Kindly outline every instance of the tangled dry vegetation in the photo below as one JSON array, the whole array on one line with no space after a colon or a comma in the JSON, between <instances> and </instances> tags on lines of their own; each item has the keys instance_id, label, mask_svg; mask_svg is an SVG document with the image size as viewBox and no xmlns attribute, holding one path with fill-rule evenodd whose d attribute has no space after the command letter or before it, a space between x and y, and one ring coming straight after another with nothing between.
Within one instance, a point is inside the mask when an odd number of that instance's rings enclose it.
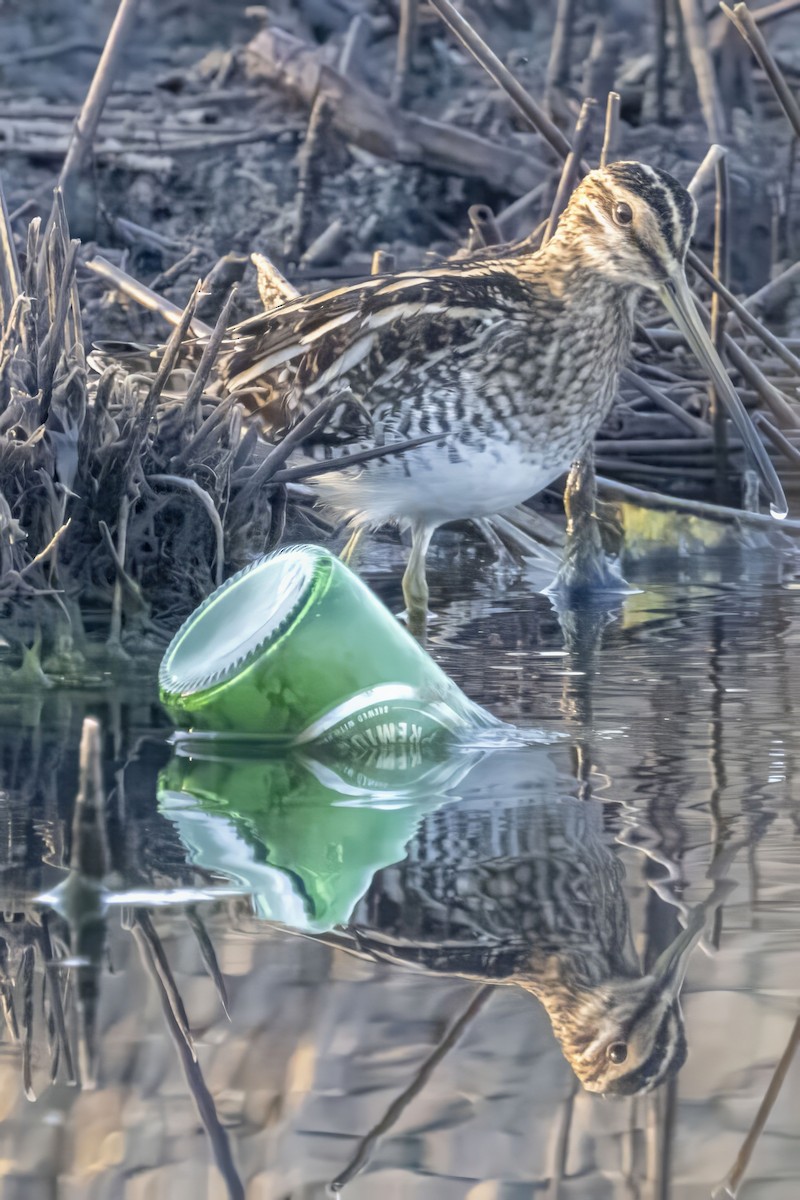
<instances>
[{"instance_id":1,"label":"tangled dry vegetation","mask_svg":"<svg viewBox=\"0 0 800 1200\"><path fill-rule=\"evenodd\" d=\"M689 263L713 333L791 491L800 461L800 340L775 335L761 316L791 311L798 275L787 134L756 154L756 125L744 139L731 129L743 119L737 96L747 95L752 119L800 135L800 107L761 31L800 5L784 0L752 16L743 5L705 21L695 0L653 5L655 52L642 67L622 33L625 4L601 7L562 0L553 6L544 74L546 108L491 66L469 30L459 32L440 0L336 4L323 20L313 4L278 7L289 28L268 25L211 77L186 74L164 92L203 112L268 96L272 121L186 141L167 124L151 146L139 121L132 146L119 145L128 129L110 86L138 4L124 0L66 154L52 211L22 226L19 214L36 206L30 198L0 220L0 606L23 643L45 628L49 667L56 672L79 671L93 632L117 655L163 641L181 617L230 571L281 540L295 476L284 463L307 429L292 432L280 447L266 445L214 380L214 361L230 318L252 309L253 285L247 279L236 297L228 285L246 271L247 257L224 252L181 308L205 250L174 232L187 221L176 201L171 225L148 228L102 202L109 235L175 261L159 274L163 292L149 291L123 270L119 251L112 267L70 238L66 212L85 231L85 179L118 181L157 177L156 155L246 154L261 141L275 152L275 180L259 174L267 158L238 158L226 176L257 190L276 232L260 275L262 304L281 299L282 271L300 288L366 274L371 252L403 269L430 255L463 253L458 229L434 211L433 197L469 207L468 245L475 247L519 236L538 225L541 239L548 237L585 163L603 157L639 157L688 175L675 158L676 103L691 84L698 98L693 146L730 139L737 147L730 161L714 146L691 179L714 255L710 267L696 254ZM696 366L661 315L646 317L614 411L595 446L601 494L617 503L669 508L680 494L692 513L726 518L703 501L739 502L742 464ZM96 371L87 361L85 282L76 283L76 267L85 263L96 270L89 287L93 325L103 273L117 290L173 322L172 336L157 357ZM741 228L739 185L750 153L762 191L774 197L771 280L743 300L729 292L728 262L748 260L734 236ZM521 14L541 32L542 14L521 2L475 13L488 42L496 32L510 62ZM18 156L42 160L60 155L55 107L45 143L35 135L34 106L10 111ZM444 66L449 98L442 115L433 117L419 78ZM730 511L729 520L760 528L760 514ZM285 200L286 163L305 126ZM501 521L486 536L513 541L515 533ZM115 323L140 326L128 300ZM536 83L535 66L518 61L527 85ZM493 75L474 74L470 53ZM458 53L439 16L462 43ZM211 296L213 327L203 323ZM22 674L39 671L35 655Z\"/></svg>"},{"instance_id":2,"label":"tangled dry vegetation","mask_svg":"<svg viewBox=\"0 0 800 1200\"><path fill-rule=\"evenodd\" d=\"M158 368L148 374L123 374L112 366L91 379L87 366L75 269L79 243L70 239L60 191L50 218L44 228L37 217L29 227L22 270L8 236L3 277L2 432L0 439L0 598L22 602L30 624L43 621L49 607L59 634L49 649L66 661L85 646L85 619L104 614L108 647L122 654L124 635L146 645L148 635L163 636L185 612L223 578L224 566L243 561L242 555L277 542L281 531L280 503L262 503L252 477L263 451L255 437L243 437L241 412L233 403L206 402L203 391L219 336L193 370L182 372L185 385L176 396L173 369L194 315L199 285L165 349ZM221 334L229 308L220 317Z\"/></svg>"}]
</instances>

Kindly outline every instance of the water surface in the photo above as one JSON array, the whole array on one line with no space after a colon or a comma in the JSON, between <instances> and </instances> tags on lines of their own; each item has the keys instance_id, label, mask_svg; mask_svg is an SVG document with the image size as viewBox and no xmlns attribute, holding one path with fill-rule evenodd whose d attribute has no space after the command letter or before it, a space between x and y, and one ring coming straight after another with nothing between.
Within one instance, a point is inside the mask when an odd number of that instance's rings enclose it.
<instances>
[{"instance_id":1,"label":"water surface","mask_svg":"<svg viewBox=\"0 0 800 1200\"><path fill-rule=\"evenodd\" d=\"M4 1013L0 1197L224 1197L311 1200L365 1159L343 1192L357 1200L514 1200L518 1198L707 1197L733 1169L800 1015L800 807L795 767L800 753L800 596L793 557L752 553L638 569L639 591L611 609L562 620L529 579L499 579L459 564L457 598L438 597L430 651L466 692L503 719L547 733L548 741L510 750L462 752L441 763L219 763L174 757L146 662L127 684L0 699L0 828L3 840L0 1005ZM589 1029L596 998L646 979L686 926L696 930L678 1015L666 1021L644 1073L676 1061L653 1091L607 1098L582 1086L561 1050ZM800 1192L800 1060L789 1049L785 1079L741 1177L738 1195L756 1200L793 1200ZM104 820L73 827L81 726L91 714L102 730ZM387 568L371 578L392 605L398 606L397 586ZM386 1129L365 1148L364 1136L382 1121Z\"/></svg>"}]
</instances>

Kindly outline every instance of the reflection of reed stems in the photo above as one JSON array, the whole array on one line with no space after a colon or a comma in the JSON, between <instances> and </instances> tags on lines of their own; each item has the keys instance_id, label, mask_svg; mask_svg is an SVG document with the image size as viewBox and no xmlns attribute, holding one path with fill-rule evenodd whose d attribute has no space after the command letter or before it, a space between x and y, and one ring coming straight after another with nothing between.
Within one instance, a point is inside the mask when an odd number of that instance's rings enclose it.
<instances>
[{"instance_id":1,"label":"reflection of reed stems","mask_svg":"<svg viewBox=\"0 0 800 1200\"><path fill-rule=\"evenodd\" d=\"M159 937L152 922L149 912L145 909L137 908L132 929L137 941L146 945L149 958L158 977L169 1002L173 1023L180 1032L192 1060L196 1062L196 1055L186 1010Z\"/></svg>"},{"instance_id":2,"label":"reflection of reed stems","mask_svg":"<svg viewBox=\"0 0 800 1200\"><path fill-rule=\"evenodd\" d=\"M8 974L8 944L5 938L0 937L0 1005L2 1009L6 1027L13 1042L19 1042L19 1031L14 1004L13 985Z\"/></svg>"},{"instance_id":3,"label":"reflection of reed stems","mask_svg":"<svg viewBox=\"0 0 800 1200\"><path fill-rule=\"evenodd\" d=\"M172 980L172 990L167 987L162 969L156 957L156 946L164 963L163 949L148 914L138 908L131 930L146 971L156 986L167 1026L180 1060L183 1071L199 1115L208 1136L214 1160L224 1180L230 1200L245 1200L245 1189L234 1162L227 1133L221 1123L213 1100L193 1051L187 1028L185 1010ZM180 1007L177 1013L175 1005L176 996ZM173 979L167 965L167 975Z\"/></svg>"},{"instance_id":4,"label":"reflection of reed stems","mask_svg":"<svg viewBox=\"0 0 800 1200\"><path fill-rule=\"evenodd\" d=\"M219 999L226 1016L229 1017L228 998L225 982L220 970L215 950L204 924L197 911L196 906L188 905L185 910L187 918L197 941L205 965L214 984Z\"/></svg>"},{"instance_id":5,"label":"reflection of reed stems","mask_svg":"<svg viewBox=\"0 0 800 1200\"><path fill-rule=\"evenodd\" d=\"M569 1094L562 1102L560 1109L560 1118L557 1129L554 1151L554 1160L551 1179L547 1194L549 1200L558 1200L561 1192L561 1184L565 1176L570 1143L570 1137L574 1108L574 1103L578 1085L577 1078L573 1076Z\"/></svg>"},{"instance_id":6,"label":"reflection of reed stems","mask_svg":"<svg viewBox=\"0 0 800 1200\"><path fill-rule=\"evenodd\" d=\"M22 952L16 980L16 987L22 995L22 1028L23 1032L22 1055L22 1065L23 1085L26 1097L32 1101L36 1099L32 1083L32 1064L31 1059L33 1040L34 1008L34 948L29 943Z\"/></svg>"},{"instance_id":7,"label":"reflection of reed stems","mask_svg":"<svg viewBox=\"0 0 800 1200\"><path fill-rule=\"evenodd\" d=\"M676 1112L677 1088L677 1078L672 1076L661 1091L648 1097L649 1106L655 1119L652 1131L656 1144L654 1200L669 1200L671 1192L672 1161Z\"/></svg>"},{"instance_id":8,"label":"reflection of reed stems","mask_svg":"<svg viewBox=\"0 0 800 1200\"><path fill-rule=\"evenodd\" d=\"M49 913L43 913L38 938L45 966L44 983L45 990L49 989L51 1006L57 1038L51 1073L51 1082L55 1080L57 1072L57 1057L59 1050L63 1053L64 1063L67 1079L70 1084L77 1084L77 1077L65 1017L58 966L55 960L49 928Z\"/></svg>"},{"instance_id":9,"label":"reflection of reed stems","mask_svg":"<svg viewBox=\"0 0 800 1200\"><path fill-rule=\"evenodd\" d=\"M413 1099L424 1087L438 1064L455 1044L467 1027L477 1015L494 990L494 985L483 985L473 995L467 1007L451 1026L445 1035L432 1052L423 1062L408 1087L394 1100L378 1123L361 1139L355 1154L345 1168L330 1184L331 1192L338 1193L361 1172L368 1162L378 1141L396 1122Z\"/></svg>"},{"instance_id":10,"label":"reflection of reed stems","mask_svg":"<svg viewBox=\"0 0 800 1200\"><path fill-rule=\"evenodd\" d=\"M800 1017L797 1017L785 1049L776 1067L756 1116L738 1154L734 1165L724 1180L713 1193L713 1200L722 1200L726 1197L735 1197L741 1184L750 1159L760 1136L765 1126L800 1042Z\"/></svg>"}]
</instances>

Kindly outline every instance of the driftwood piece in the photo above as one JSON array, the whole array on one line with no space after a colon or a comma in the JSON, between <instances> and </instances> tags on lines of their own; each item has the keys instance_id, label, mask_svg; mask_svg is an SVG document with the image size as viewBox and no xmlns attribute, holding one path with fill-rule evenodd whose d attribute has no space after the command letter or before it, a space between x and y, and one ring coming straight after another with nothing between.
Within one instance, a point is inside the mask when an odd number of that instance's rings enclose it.
<instances>
[{"instance_id":1,"label":"driftwood piece","mask_svg":"<svg viewBox=\"0 0 800 1200\"><path fill-rule=\"evenodd\" d=\"M362 84L344 76L323 61L319 53L291 35L277 28L260 31L248 46L248 71L251 79L261 79L280 87L310 107L320 95L330 103L333 127L358 146L381 157L481 180L495 188L517 195L534 188L545 168L528 152L497 144L477 135L448 124L398 110Z\"/></svg>"}]
</instances>

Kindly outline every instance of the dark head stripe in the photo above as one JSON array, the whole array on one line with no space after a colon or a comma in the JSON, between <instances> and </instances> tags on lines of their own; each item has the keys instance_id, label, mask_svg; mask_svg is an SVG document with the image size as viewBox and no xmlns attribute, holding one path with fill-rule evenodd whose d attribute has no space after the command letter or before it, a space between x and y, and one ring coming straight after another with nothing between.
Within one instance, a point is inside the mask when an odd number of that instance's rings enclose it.
<instances>
[{"instance_id":1,"label":"dark head stripe","mask_svg":"<svg viewBox=\"0 0 800 1200\"><path fill-rule=\"evenodd\" d=\"M662 235L671 253L678 258L682 255L691 233L695 214L694 202L688 192L673 176L658 168L647 168L636 162L618 162L606 168L609 175L646 202L657 218ZM675 212L678 216L678 231L675 227Z\"/></svg>"},{"instance_id":2,"label":"dark head stripe","mask_svg":"<svg viewBox=\"0 0 800 1200\"><path fill-rule=\"evenodd\" d=\"M680 1009L676 1004L670 1006L665 1013L653 1042L653 1049L648 1059L635 1070L615 1080L608 1088L608 1093L619 1095L635 1095L643 1090L647 1090L677 1072L685 1062L687 1054L687 1043Z\"/></svg>"}]
</instances>

